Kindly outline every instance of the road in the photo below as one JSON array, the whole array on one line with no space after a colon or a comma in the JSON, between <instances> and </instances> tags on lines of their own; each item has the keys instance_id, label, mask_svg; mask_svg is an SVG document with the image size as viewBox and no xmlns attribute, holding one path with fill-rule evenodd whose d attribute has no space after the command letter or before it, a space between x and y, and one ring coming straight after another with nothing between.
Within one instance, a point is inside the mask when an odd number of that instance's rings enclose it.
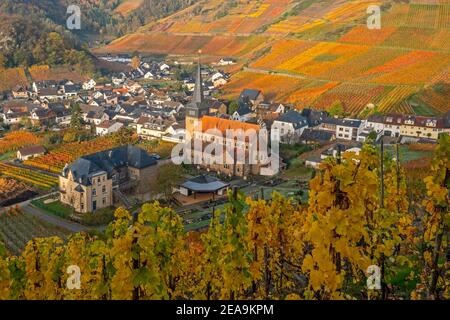
<instances>
[{"instance_id":1,"label":"road","mask_svg":"<svg viewBox=\"0 0 450 320\"><path fill-rule=\"evenodd\" d=\"M87 232L93 229L82 225L53 215L47 214L43 212L39 209L31 205L26 205L22 207L23 212L44 221L57 226L65 229L74 233L83 232Z\"/></svg>"}]
</instances>

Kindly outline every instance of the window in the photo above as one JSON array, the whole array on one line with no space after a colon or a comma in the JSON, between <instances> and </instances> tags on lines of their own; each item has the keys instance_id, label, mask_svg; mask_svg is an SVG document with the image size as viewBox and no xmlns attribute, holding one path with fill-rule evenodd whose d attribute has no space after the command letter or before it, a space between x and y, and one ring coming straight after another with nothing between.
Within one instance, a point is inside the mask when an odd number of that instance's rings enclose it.
<instances>
[{"instance_id":1,"label":"window","mask_svg":"<svg viewBox=\"0 0 450 320\"><path fill-rule=\"evenodd\" d=\"M96 190L95 187L92 191L92 196L96 196Z\"/></svg>"},{"instance_id":2,"label":"window","mask_svg":"<svg viewBox=\"0 0 450 320\"><path fill-rule=\"evenodd\" d=\"M106 187L104 184L102 187L102 193L106 193Z\"/></svg>"},{"instance_id":3,"label":"window","mask_svg":"<svg viewBox=\"0 0 450 320\"><path fill-rule=\"evenodd\" d=\"M106 205L106 197L103 197L103 201L102 199L103 205Z\"/></svg>"},{"instance_id":4,"label":"window","mask_svg":"<svg viewBox=\"0 0 450 320\"><path fill-rule=\"evenodd\" d=\"M84 210L84 205L82 202L80 205L81 210Z\"/></svg>"}]
</instances>

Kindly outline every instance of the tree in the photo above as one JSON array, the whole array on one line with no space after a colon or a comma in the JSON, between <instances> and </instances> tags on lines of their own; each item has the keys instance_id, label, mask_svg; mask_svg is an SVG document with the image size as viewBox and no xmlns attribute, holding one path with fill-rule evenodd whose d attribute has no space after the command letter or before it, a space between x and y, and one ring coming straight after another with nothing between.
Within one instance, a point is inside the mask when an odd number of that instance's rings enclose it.
<instances>
[{"instance_id":1,"label":"tree","mask_svg":"<svg viewBox=\"0 0 450 320\"><path fill-rule=\"evenodd\" d=\"M9 286L10 280L10 273L8 265L8 255L6 249L3 244L3 243L0 242L0 300L5 300L9 298L10 298Z\"/></svg>"},{"instance_id":2,"label":"tree","mask_svg":"<svg viewBox=\"0 0 450 320\"><path fill-rule=\"evenodd\" d=\"M20 120L20 124L21 126L26 128L29 129L32 127L32 123L30 119L27 117L22 117Z\"/></svg>"},{"instance_id":3,"label":"tree","mask_svg":"<svg viewBox=\"0 0 450 320\"><path fill-rule=\"evenodd\" d=\"M81 114L81 108L79 103L75 103L72 107L71 111L71 115L70 128L73 130L77 131L81 130L83 126L83 122Z\"/></svg>"},{"instance_id":4,"label":"tree","mask_svg":"<svg viewBox=\"0 0 450 320\"><path fill-rule=\"evenodd\" d=\"M126 127L122 127L116 132L112 134L112 140L113 138L115 144L120 146L135 143L136 139L136 135L132 129Z\"/></svg>"},{"instance_id":5,"label":"tree","mask_svg":"<svg viewBox=\"0 0 450 320\"><path fill-rule=\"evenodd\" d=\"M244 196L236 191L232 193L229 190L230 203L225 206L223 213L223 223L221 223L222 217L220 211L216 212L214 216L207 234L204 239L205 245L206 261L210 261L214 263L208 267L217 269L215 270L209 269L209 273L205 275L206 277L204 292L208 294L208 298L223 299L228 299L233 300L245 297L245 293L250 287L252 283L252 275L250 271L252 260L252 253L247 241L248 233L248 227L245 216L244 205ZM220 287L217 287L217 283L220 283ZM212 291L216 288L217 292Z\"/></svg>"},{"instance_id":6,"label":"tree","mask_svg":"<svg viewBox=\"0 0 450 320\"><path fill-rule=\"evenodd\" d=\"M431 175L427 176L424 180L427 192L423 204L425 210L425 214L422 221L423 229L416 241L421 243L419 253L422 259L423 263L420 283L417 291L413 293L413 298L448 299L450 294L448 279L448 258L444 258L448 252L450 225L449 196L450 180L450 139L448 134L442 134L439 139L439 145L437 149L431 167Z\"/></svg>"},{"instance_id":7,"label":"tree","mask_svg":"<svg viewBox=\"0 0 450 320\"><path fill-rule=\"evenodd\" d=\"M6 57L2 54L0 52L0 70L2 70L6 65L7 61Z\"/></svg>"},{"instance_id":8,"label":"tree","mask_svg":"<svg viewBox=\"0 0 450 320\"><path fill-rule=\"evenodd\" d=\"M386 160L378 156L374 146L366 145L357 157L354 153L345 153L336 159L330 158L325 162L319 175L310 182L310 197L306 221L303 228L305 245L309 248L302 264L302 270L308 275L309 283L305 298L330 299L343 298L356 287L365 288L365 274L369 265L377 265L381 270L381 279L383 286L387 286L386 268L387 264L386 257L390 257L397 264L405 263L405 259L396 260L397 247L408 232L404 225L409 223L408 216L401 214L406 208L404 179L392 164L385 164L386 172L380 169L380 164ZM392 191L384 196L380 190L384 188Z\"/></svg>"},{"instance_id":9,"label":"tree","mask_svg":"<svg viewBox=\"0 0 450 320\"><path fill-rule=\"evenodd\" d=\"M173 188L178 186L181 182L184 177L184 173L182 167L170 163L159 167L158 173L156 178L152 186L152 189L155 195L162 195L164 200L169 200L173 193Z\"/></svg>"},{"instance_id":10,"label":"tree","mask_svg":"<svg viewBox=\"0 0 450 320\"><path fill-rule=\"evenodd\" d=\"M131 65L133 69L137 69L139 68L141 63L141 59L137 55L133 57L131 61Z\"/></svg>"},{"instance_id":11,"label":"tree","mask_svg":"<svg viewBox=\"0 0 450 320\"><path fill-rule=\"evenodd\" d=\"M228 114L232 115L232 114L238 110L239 106L238 102L236 101L231 101L228 108Z\"/></svg>"},{"instance_id":12,"label":"tree","mask_svg":"<svg viewBox=\"0 0 450 320\"><path fill-rule=\"evenodd\" d=\"M333 104L328 111L328 112L331 117L336 117L334 116L341 117L345 115L344 105L339 101L337 101L333 103Z\"/></svg>"}]
</instances>

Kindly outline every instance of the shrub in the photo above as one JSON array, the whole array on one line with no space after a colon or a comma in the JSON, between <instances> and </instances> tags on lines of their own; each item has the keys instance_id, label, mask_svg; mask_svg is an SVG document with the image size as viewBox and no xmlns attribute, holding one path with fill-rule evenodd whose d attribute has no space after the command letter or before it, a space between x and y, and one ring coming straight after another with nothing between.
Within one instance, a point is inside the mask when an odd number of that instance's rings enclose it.
<instances>
[{"instance_id":1,"label":"shrub","mask_svg":"<svg viewBox=\"0 0 450 320\"><path fill-rule=\"evenodd\" d=\"M95 212L91 213L86 213L82 214L82 218L81 222L83 225L90 226L96 226L105 225L113 221L114 217L114 208L110 207L106 208L100 209Z\"/></svg>"}]
</instances>

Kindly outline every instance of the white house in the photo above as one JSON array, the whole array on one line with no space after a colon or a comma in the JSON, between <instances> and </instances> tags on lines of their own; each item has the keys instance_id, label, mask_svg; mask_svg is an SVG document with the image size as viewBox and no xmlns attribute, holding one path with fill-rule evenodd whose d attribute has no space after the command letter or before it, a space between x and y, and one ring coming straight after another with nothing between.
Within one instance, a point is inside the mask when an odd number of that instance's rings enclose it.
<instances>
[{"instance_id":1,"label":"white house","mask_svg":"<svg viewBox=\"0 0 450 320\"><path fill-rule=\"evenodd\" d=\"M153 73L149 71L150 72L147 72L144 76L145 79L152 79L154 78L154 74Z\"/></svg>"},{"instance_id":2,"label":"white house","mask_svg":"<svg viewBox=\"0 0 450 320\"><path fill-rule=\"evenodd\" d=\"M101 123L105 121L109 120L109 118L108 114L100 111L98 112L93 111L89 111L86 115L86 116L84 120L89 123L94 124L97 126Z\"/></svg>"},{"instance_id":3,"label":"white house","mask_svg":"<svg viewBox=\"0 0 450 320\"><path fill-rule=\"evenodd\" d=\"M221 72L217 72L211 76L211 81L213 81L213 82L221 78L224 78L224 76Z\"/></svg>"},{"instance_id":4,"label":"white house","mask_svg":"<svg viewBox=\"0 0 450 320\"><path fill-rule=\"evenodd\" d=\"M294 110L291 110L284 114L274 121L271 127L272 132L274 138L278 138L283 142L289 142L297 140L303 133L304 129L308 127L307 119L298 112ZM278 130L278 137L276 134L276 130Z\"/></svg>"},{"instance_id":5,"label":"white house","mask_svg":"<svg viewBox=\"0 0 450 320\"><path fill-rule=\"evenodd\" d=\"M97 84L95 80L91 79L88 81L84 82L82 86L84 90L90 90L94 89Z\"/></svg>"},{"instance_id":6,"label":"white house","mask_svg":"<svg viewBox=\"0 0 450 320\"><path fill-rule=\"evenodd\" d=\"M138 136L143 139L150 140L156 138L162 138L164 135L173 133L175 132L172 126L174 123L174 121L166 120L159 118L140 117L137 123L136 127Z\"/></svg>"},{"instance_id":7,"label":"white house","mask_svg":"<svg viewBox=\"0 0 450 320\"><path fill-rule=\"evenodd\" d=\"M112 83L117 86L122 84L124 83L124 79L123 78L113 77L112 78Z\"/></svg>"},{"instance_id":8,"label":"white house","mask_svg":"<svg viewBox=\"0 0 450 320\"><path fill-rule=\"evenodd\" d=\"M17 159L24 161L34 157L40 156L45 154L46 150L44 147L36 145L37 146L30 146L22 148L17 151Z\"/></svg>"},{"instance_id":9,"label":"white house","mask_svg":"<svg viewBox=\"0 0 450 320\"><path fill-rule=\"evenodd\" d=\"M163 71L170 70L170 66L165 63L164 63L159 66L161 67L159 67L161 71Z\"/></svg>"},{"instance_id":10,"label":"white house","mask_svg":"<svg viewBox=\"0 0 450 320\"><path fill-rule=\"evenodd\" d=\"M96 134L101 136L113 133L118 131L124 126L123 124L119 122L106 120L96 126Z\"/></svg>"},{"instance_id":11,"label":"white house","mask_svg":"<svg viewBox=\"0 0 450 320\"><path fill-rule=\"evenodd\" d=\"M222 58L219 62L218 64L222 66L228 65L232 65L235 64L235 60L231 58L227 57L226 58Z\"/></svg>"},{"instance_id":12,"label":"white house","mask_svg":"<svg viewBox=\"0 0 450 320\"><path fill-rule=\"evenodd\" d=\"M245 122L255 117L255 114L251 108L246 104L240 104L240 105L236 111L232 114L231 118L238 121Z\"/></svg>"},{"instance_id":13,"label":"white house","mask_svg":"<svg viewBox=\"0 0 450 320\"><path fill-rule=\"evenodd\" d=\"M30 115L26 112L13 112L12 110L8 110L10 111L4 113L0 113L0 117L3 121L4 124L8 125L20 123L21 119L24 118L28 118L29 116Z\"/></svg>"},{"instance_id":14,"label":"white house","mask_svg":"<svg viewBox=\"0 0 450 320\"><path fill-rule=\"evenodd\" d=\"M348 140L357 140L359 130L360 130L362 122L361 120L353 119L339 119L336 123L336 137L337 139Z\"/></svg>"},{"instance_id":15,"label":"white house","mask_svg":"<svg viewBox=\"0 0 450 320\"><path fill-rule=\"evenodd\" d=\"M223 78L218 78L218 79L213 81L214 88L220 87L225 85L226 83L227 85L227 80Z\"/></svg>"}]
</instances>

